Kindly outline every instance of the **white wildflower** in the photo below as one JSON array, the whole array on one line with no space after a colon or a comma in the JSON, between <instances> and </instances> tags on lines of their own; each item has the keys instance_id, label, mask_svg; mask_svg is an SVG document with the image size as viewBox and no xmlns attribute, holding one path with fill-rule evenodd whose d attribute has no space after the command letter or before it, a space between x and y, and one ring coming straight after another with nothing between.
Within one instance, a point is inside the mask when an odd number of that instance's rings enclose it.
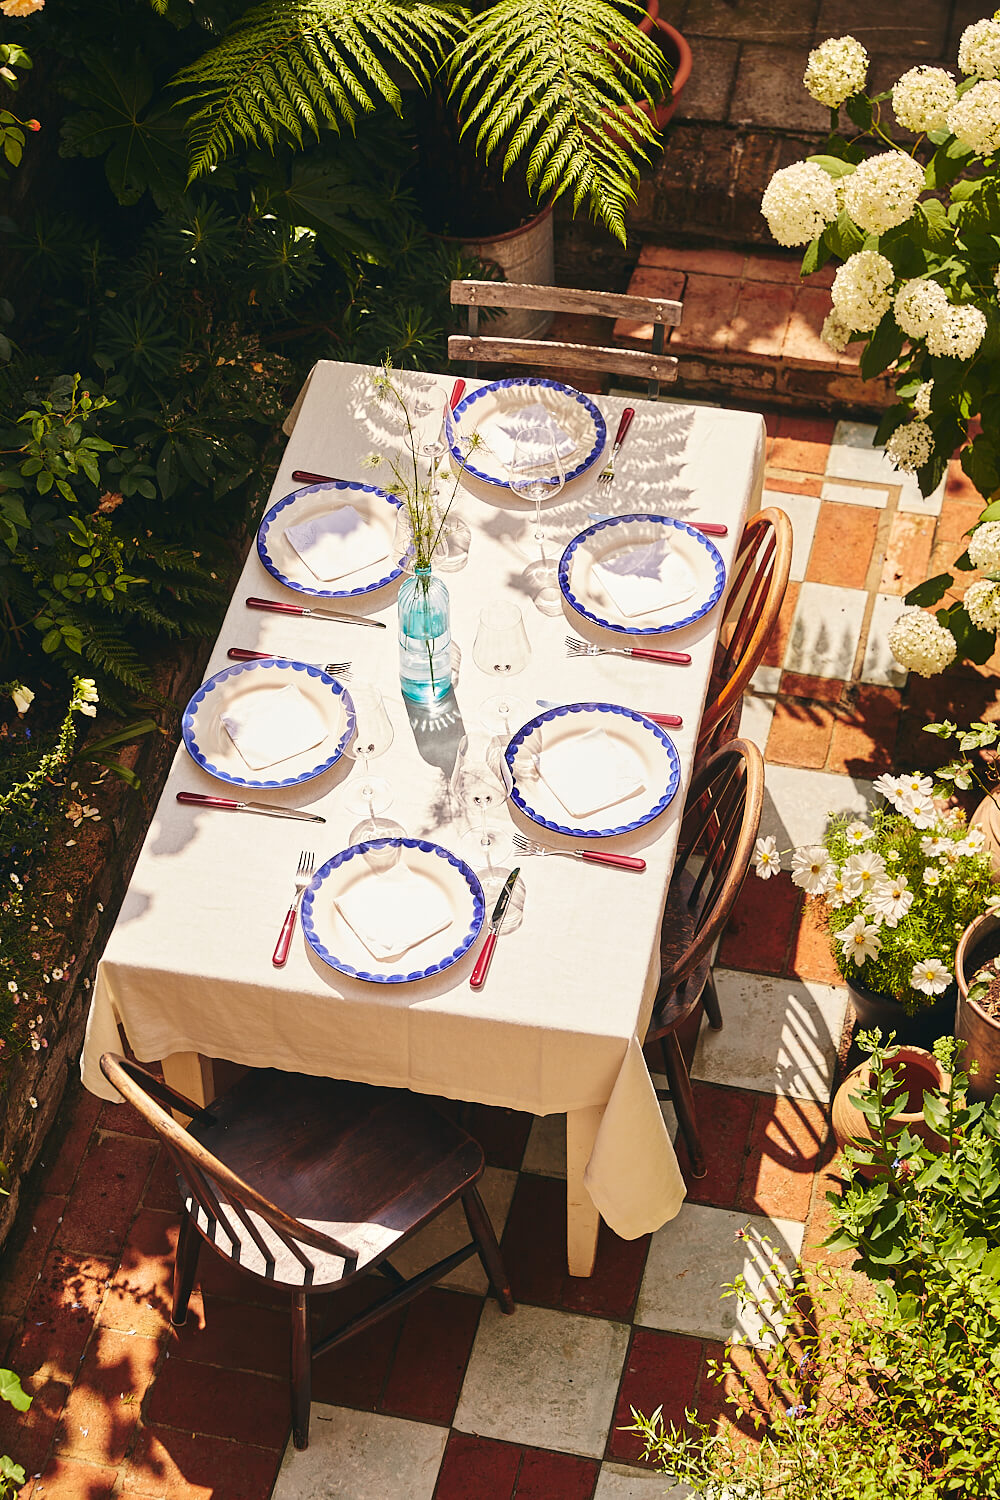
<instances>
[{"instance_id":1,"label":"white wildflower","mask_svg":"<svg viewBox=\"0 0 1000 1500\"><path fill-rule=\"evenodd\" d=\"M961 38L958 53L958 64L963 73L984 78L1000 78L1000 22L992 19L983 19L966 27Z\"/></svg>"},{"instance_id":2,"label":"white wildflower","mask_svg":"<svg viewBox=\"0 0 1000 1500\"><path fill-rule=\"evenodd\" d=\"M37 1100L34 1096L30 1096L28 1101L29 1105L33 1110L38 1108L38 1104Z\"/></svg>"},{"instance_id":3,"label":"white wildflower","mask_svg":"<svg viewBox=\"0 0 1000 1500\"><path fill-rule=\"evenodd\" d=\"M992 154L1000 143L1000 82L989 79L977 83L965 92L948 111L947 126L960 142L970 147L977 155L984 156Z\"/></svg>"},{"instance_id":4,"label":"white wildflower","mask_svg":"<svg viewBox=\"0 0 1000 1500\"><path fill-rule=\"evenodd\" d=\"M890 878L877 886L869 898L870 914L880 917L888 927L894 928L908 912L914 901L914 893L909 890L907 877L901 874Z\"/></svg>"},{"instance_id":5,"label":"white wildflower","mask_svg":"<svg viewBox=\"0 0 1000 1500\"><path fill-rule=\"evenodd\" d=\"M946 315L949 305L945 290L936 282L923 278L913 278L905 283L896 295L893 306L895 320L902 331L912 338L924 338L934 324Z\"/></svg>"},{"instance_id":6,"label":"white wildflower","mask_svg":"<svg viewBox=\"0 0 1000 1500\"><path fill-rule=\"evenodd\" d=\"M955 637L928 613L917 606L904 608L887 633L887 641L891 652L900 665L925 677L935 676L951 664L957 653Z\"/></svg>"},{"instance_id":7,"label":"white wildflower","mask_svg":"<svg viewBox=\"0 0 1000 1500\"><path fill-rule=\"evenodd\" d=\"M821 339L829 348L838 353L843 353L854 336L853 331L842 322L835 312L831 311L824 320L821 331Z\"/></svg>"},{"instance_id":8,"label":"white wildflower","mask_svg":"<svg viewBox=\"0 0 1000 1500\"><path fill-rule=\"evenodd\" d=\"M986 572L1000 571L1000 521L990 521L976 527L969 541L969 559L977 569Z\"/></svg>"},{"instance_id":9,"label":"white wildflower","mask_svg":"<svg viewBox=\"0 0 1000 1500\"><path fill-rule=\"evenodd\" d=\"M35 696L34 691L18 682L11 685L10 695L18 714L23 716L27 711Z\"/></svg>"},{"instance_id":10,"label":"white wildflower","mask_svg":"<svg viewBox=\"0 0 1000 1500\"><path fill-rule=\"evenodd\" d=\"M867 922L864 915L858 915L837 937L845 958L851 958L857 967L863 965L867 959L877 957L881 949L882 944L878 934L878 926Z\"/></svg>"},{"instance_id":11,"label":"white wildflower","mask_svg":"<svg viewBox=\"0 0 1000 1500\"><path fill-rule=\"evenodd\" d=\"M988 579L980 579L970 585L966 592L963 602L966 610L974 625L983 630L997 632L1000 628L1000 584Z\"/></svg>"},{"instance_id":12,"label":"white wildflower","mask_svg":"<svg viewBox=\"0 0 1000 1500\"><path fill-rule=\"evenodd\" d=\"M982 851L986 846L986 835L981 826L975 826L968 829L964 842L971 853L977 853Z\"/></svg>"},{"instance_id":13,"label":"white wildflower","mask_svg":"<svg viewBox=\"0 0 1000 1500\"><path fill-rule=\"evenodd\" d=\"M919 419L901 425L894 430L885 443L885 452L899 470L914 473L925 465L930 459L934 450L933 434L925 421Z\"/></svg>"},{"instance_id":14,"label":"white wildflower","mask_svg":"<svg viewBox=\"0 0 1000 1500\"><path fill-rule=\"evenodd\" d=\"M929 417L931 408L931 399L934 382L933 379L922 383L913 396L913 411L918 418L925 419Z\"/></svg>"},{"instance_id":15,"label":"white wildflower","mask_svg":"<svg viewBox=\"0 0 1000 1500\"><path fill-rule=\"evenodd\" d=\"M868 55L865 48L852 36L846 35L839 38L830 38L809 53L803 81L805 88L814 99L832 109L837 109L848 99L864 88L868 64Z\"/></svg>"},{"instance_id":16,"label":"white wildflower","mask_svg":"<svg viewBox=\"0 0 1000 1500\"><path fill-rule=\"evenodd\" d=\"M829 873L825 897L828 906L832 909L837 909L841 907L852 899L847 890L843 870L833 867Z\"/></svg>"},{"instance_id":17,"label":"white wildflower","mask_svg":"<svg viewBox=\"0 0 1000 1500\"><path fill-rule=\"evenodd\" d=\"M937 888L941 882L941 873L935 866L926 866L922 875L922 883L931 889Z\"/></svg>"},{"instance_id":18,"label":"white wildflower","mask_svg":"<svg viewBox=\"0 0 1000 1500\"><path fill-rule=\"evenodd\" d=\"M822 846L812 846L794 851L792 862L792 883L805 890L808 895L816 895L824 893L832 863L829 854Z\"/></svg>"},{"instance_id":19,"label":"white wildflower","mask_svg":"<svg viewBox=\"0 0 1000 1500\"><path fill-rule=\"evenodd\" d=\"M851 899L867 895L887 875L885 859L874 850L849 856L843 868L843 875L845 887Z\"/></svg>"},{"instance_id":20,"label":"white wildflower","mask_svg":"<svg viewBox=\"0 0 1000 1500\"><path fill-rule=\"evenodd\" d=\"M18 993L18 984L16 980L10 980L7 985L8 991L12 993Z\"/></svg>"},{"instance_id":21,"label":"white wildflower","mask_svg":"<svg viewBox=\"0 0 1000 1500\"><path fill-rule=\"evenodd\" d=\"M933 792L933 778L918 771L913 771L899 777L899 783L902 789L925 796L930 796Z\"/></svg>"},{"instance_id":22,"label":"white wildflower","mask_svg":"<svg viewBox=\"0 0 1000 1500\"><path fill-rule=\"evenodd\" d=\"M914 964L910 980L912 987L928 995L938 995L943 993L952 982L953 975L938 958L933 957Z\"/></svg>"},{"instance_id":23,"label":"white wildflower","mask_svg":"<svg viewBox=\"0 0 1000 1500\"><path fill-rule=\"evenodd\" d=\"M93 679L76 678L74 682L74 705L82 715L89 717L96 717L96 705L100 699Z\"/></svg>"},{"instance_id":24,"label":"white wildflower","mask_svg":"<svg viewBox=\"0 0 1000 1500\"><path fill-rule=\"evenodd\" d=\"M782 869L781 856L777 850L775 838L769 835L767 838L758 838L754 855L755 869L757 876L762 879L768 879Z\"/></svg>"},{"instance_id":25,"label":"white wildflower","mask_svg":"<svg viewBox=\"0 0 1000 1500\"><path fill-rule=\"evenodd\" d=\"M843 181L843 204L851 219L861 228L873 234L880 234L904 223L911 218L925 183L924 168L905 152L894 150L878 154L860 163L854 172Z\"/></svg>"},{"instance_id":26,"label":"white wildflower","mask_svg":"<svg viewBox=\"0 0 1000 1500\"><path fill-rule=\"evenodd\" d=\"M764 192L761 203L761 210L768 223L771 234L781 245L792 246L803 245L818 237L829 223L836 219L838 210L836 189L832 178L821 168L812 163L800 161L775 173Z\"/></svg>"},{"instance_id":27,"label":"white wildflower","mask_svg":"<svg viewBox=\"0 0 1000 1500\"><path fill-rule=\"evenodd\" d=\"M899 809L904 788L902 778L885 773L874 782L874 789L882 795L894 808Z\"/></svg>"},{"instance_id":28,"label":"white wildflower","mask_svg":"<svg viewBox=\"0 0 1000 1500\"><path fill-rule=\"evenodd\" d=\"M891 293L894 277L893 267L886 257L874 251L861 251L849 257L836 272L831 293L834 310L841 322L853 330L870 331L876 327L892 302Z\"/></svg>"},{"instance_id":29,"label":"white wildflower","mask_svg":"<svg viewBox=\"0 0 1000 1500\"><path fill-rule=\"evenodd\" d=\"M931 327L926 335L928 352L933 355L949 357L965 360L971 359L979 347L987 331L987 321L985 315L977 308L967 305L949 307L942 320Z\"/></svg>"},{"instance_id":30,"label":"white wildflower","mask_svg":"<svg viewBox=\"0 0 1000 1500\"><path fill-rule=\"evenodd\" d=\"M946 113L956 101L957 93L954 77L943 69L919 64L905 72L892 89L892 106L897 120L904 129L917 133L946 129Z\"/></svg>"},{"instance_id":31,"label":"white wildflower","mask_svg":"<svg viewBox=\"0 0 1000 1500\"><path fill-rule=\"evenodd\" d=\"M845 837L849 846L859 848L864 846L872 836L872 831L866 824L856 819L845 829Z\"/></svg>"},{"instance_id":32,"label":"white wildflower","mask_svg":"<svg viewBox=\"0 0 1000 1500\"><path fill-rule=\"evenodd\" d=\"M929 795L925 795L911 791L905 791L902 800L900 810L918 831L933 828L937 820L937 812Z\"/></svg>"},{"instance_id":33,"label":"white wildflower","mask_svg":"<svg viewBox=\"0 0 1000 1500\"><path fill-rule=\"evenodd\" d=\"M933 833L920 840L921 853L933 858L940 856L948 846L950 842L947 838L939 833Z\"/></svg>"}]
</instances>

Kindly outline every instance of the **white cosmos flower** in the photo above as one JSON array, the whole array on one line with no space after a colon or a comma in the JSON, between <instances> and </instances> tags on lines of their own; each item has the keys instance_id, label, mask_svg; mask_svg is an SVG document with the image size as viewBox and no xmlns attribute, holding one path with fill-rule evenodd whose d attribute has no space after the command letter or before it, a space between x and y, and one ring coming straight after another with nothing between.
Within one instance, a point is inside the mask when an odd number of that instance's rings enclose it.
<instances>
[{"instance_id":1,"label":"white cosmos flower","mask_svg":"<svg viewBox=\"0 0 1000 1500\"><path fill-rule=\"evenodd\" d=\"M886 773L880 776L874 783L874 789L882 795L895 809L899 809L904 789L902 777L897 777Z\"/></svg>"},{"instance_id":2,"label":"white cosmos flower","mask_svg":"<svg viewBox=\"0 0 1000 1500\"><path fill-rule=\"evenodd\" d=\"M822 894L825 890L832 863L829 854L822 846L811 846L794 851L792 861L792 882L803 889L810 895Z\"/></svg>"},{"instance_id":3,"label":"white cosmos flower","mask_svg":"<svg viewBox=\"0 0 1000 1500\"><path fill-rule=\"evenodd\" d=\"M945 991L953 979L953 975L938 958L933 957L914 964L910 981L914 988L928 995L939 995Z\"/></svg>"},{"instance_id":4,"label":"white cosmos flower","mask_svg":"<svg viewBox=\"0 0 1000 1500\"><path fill-rule=\"evenodd\" d=\"M986 836L984 830L978 825L968 829L964 842L972 853L977 853L982 851L986 846Z\"/></svg>"},{"instance_id":5,"label":"white cosmos flower","mask_svg":"<svg viewBox=\"0 0 1000 1500\"><path fill-rule=\"evenodd\" d=\"M777 850L775 837L770 836L757 839L754 858L755 870L758 877L765 880L781 871L782 867L780 854Z\"/></svg>"},{"instance_id":6,"label":"white cosmos flower","mask_svg":"<svg viewBox=\"0 0 1000 1500\"><path fill-rule=\"evenodd\" d=\"M868 894L886 875L887 869L885 861L881 855L871 850L856 854L852 854L846 862L843 871L845 889L851 899Z\"/></svg>"},{"instance_id":7,"label":"white cosmos flower","mask_svg":"<svg viewBox=\"0 0 1000 1500\"><path fill-rule=\"evenodd\" d=\"M849 846L858 847L865 845L872 836L872 830L863 823L857 820L848 825L845 831L845 837Z\"/></svg>"},{"instance_id":8,"label":"white cosmos flower","mask_svg":"<svg viewBox=\"0 0 1000 1500\"><path fill-rule=\"evenodd\" d=\"M19 682L14 682L11 687L10 695L18 714L22 716L26 713L35 696L34 691Z\"/></svg>"},{"instance_id":9,"label":"white cosmos flower","mask_svg":"<svg viewBox=\"0 0 1000 1500\"><path fill-rule=\"evenodd\" d=\"M937 888L941 882L941 873L935 866L926 866L923 872L922 879L923 884L932 889Z\"/></svg>"},{"instance_id":10,"label":"white cosmos flower","mask_svg":"<svg viewBox=\"0 0 1000 1500\"><path fill-rule=\"evenodd\" d=\"M878 957L882 944L878 934L878 926L867 922L864 915L859 915L839 934L837 939L841 946L845 958L850 958L859 968L869 957Z\"/></svg>"},{"instance_id":11,"label":"white cosmos flower","mask_svg":"<svg viewBox=\"0 0 1000 1500\"><path fill-rule=\"evenodd\" d=\"M937 822L938 814L930 797L919 792L905 791L902 800L900 810L909 820L915 828L922 830L933 828Z\"/></svg>"},{"instance_id":12,"label":"white cosmos flower","mask_svg":"<svg viewBox=\"0 0 1000 1500\"><path fill-rule=\"evenodd\" d=\"M871 914L880 917L888 927L894 928L907 913L914 902L914 893L908 889L908 881L905 875L899 874L876 886L870 897L868 909Z\"/></svg>"},{"instance_id":13,"label":"white cosmos flower","mask_svg":"<svg viewBox=\"0 0 1000 1500\"><path fill-rule=\"evenodd\" d=\"M825 896L826 902L830 908L836 910L849 902L852 898L848 892L846 887L843 870L832 867L828 875Z\"/></svg>"},{"instance_id":14,"label":"white cosmos flower","mask_svg":"<svg viewBox=\"0 0 1000 1500\"><path fill-rule=\"evenodd\" d=\"M940 856L950 841L939 833L934 833L923 838L920 842L921 853L933 858Z\"/></svg>"},{"instance_id":15,"label":"white cosmos flower","mask_svg":"<svg viewBox=\"0 0 1000 1500\"><path fill-rule=\"evenodd\" d=\"M899 776L899 783L902 790L929 797L933 791L933 779L929 776L916 771Z\"/></svg>"}]
</instances>

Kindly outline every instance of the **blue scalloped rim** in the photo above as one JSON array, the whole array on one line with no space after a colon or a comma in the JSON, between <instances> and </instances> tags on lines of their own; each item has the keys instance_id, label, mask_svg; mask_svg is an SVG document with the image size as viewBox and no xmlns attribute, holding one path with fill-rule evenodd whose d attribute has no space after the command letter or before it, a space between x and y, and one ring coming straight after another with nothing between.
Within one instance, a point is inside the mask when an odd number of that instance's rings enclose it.
<instances>
[{"instance_id":1,"label":"blue scalloped rim","mask_svg":"<svg viewBox=\"0 0 1000 1500\"><path fill-rule=\"evenodd\" d=\"M394 507L402 508L402 500L374 486L338 479L299 488L277 502L267 511L260 524L257 535L257 551L263 566L277 581L297 592L320 598L343 599L362 596L374 592L399 578L404 570L402 561L382 578L365 586L347 590L334 590L315 588L289 578L280 571L267 550L267 534L280 512L304 495L330 489L355 491L378 496Z\"/></svg>"},{"instance_id":2,"label":"blue scalloped rim","mask_svg":"<svg viewBox=\"0 0 1000 1500\"><path fill-rule=\"evenodd\" d=\"M480 882L466 862L443 847L425 840L404 837L369 840L345 849L326 862L314 875L302 898L300 916L301 926L307 941L320 959L336 970L353 978L380 984L396 984L414 982L437 974L454 964L467 952L478 936L485 918L485 898ZM417 849L444 859L459 871L469 887L473 902L473 913L470 927L457 947L438 962L424 969L390 974L358 970L329 952L317 935L313 919L314 900L322 884L332 872L360 854L390 846Z\"/></svg>"},{"instance_id":3,"label":"blue scalloped rim","mask_svg":"<svg viewBox=\"0 0 1000 1500\"><path fill-rule=\"evenodd\" d=\"M565 548L558 565L558 581L561 592L571 607L580 615L604 629L631 636L661 635L677 630L694 622L709 612L721 597L726 584L726 568L719 551L705 535L675 518L656 515L633 515L609 517L592 525L571 540ZM704 547L714 567L714 582L709 596L691 613L680 619L669 623L643 627L628 626L605 619L586 607L572 591L570 585L570 574L573 555L578 548L590 538L602 530L635 521L650 522L674 527L685 533Z\"/></svg>"},{"instance_id":4,"label":"blue scalloped rim","mask_svg":"<svg viewBox=\"0 0 1000 1500\"><path fill-rule=\"evenodd\" d=\"M446 434L451 455L466 472L487 483L502 488L508 488L506 481L477 469L458 445L455 431L456 425L478 400L498 390L517 387L552 389L572 398L586 409L595 425L595 444L585 459L564 476L566 482L576 478L592 466L603 452L607 434L606 423L599 409L589 397L573 388L557 381L536 377L515 377L492 382L466 395L453 410L446 411Z\"/></svg>"},{"instance_id":5,"label":"blue scalloped rim","mask_svg":"<svg viewBox=\"0 0 1000 1500\"><path fill-rule=\"evenodd\" d=\"M203 769L218 779L234 785L257 789L289 787L313 779L331 767L342 755L354 732L355 720L353 701L343 684L317 666L280 657L238 663L221 671L205 681L189 701L182 719L182 735L185 746L192 757ZM302 672L321 681L342 698L347 721L345 730L333 754L317 766L295 777L265 780L237 777L213 765L197 744L195 720L198 708L221 683L244 672L274 669Z\"/></svg>"},{"instance_id":6,"label":"blue scalloped rim","mask_svg":"<svg viewBox=\"0 0 1000 1500\"><path fill-rule=\"evenodd\" d=\"M505 750L505 760L511 780L510 798L531 821L554 832L577 837L604 838L630 832L652 821L664 811L676 794L680 780L680 758L672 741L663 729L639 713L624 706L597 702L560 705L535 717L520 728ZM518 751L525 740L542 724L566 715L608 713L631 719L658 738L666 749L671 767L667 787L657 803L637 820L617 827L597 830L561 825L545 818L528 804L517 786L514 765Z\"/></svg>"}]
</instances>

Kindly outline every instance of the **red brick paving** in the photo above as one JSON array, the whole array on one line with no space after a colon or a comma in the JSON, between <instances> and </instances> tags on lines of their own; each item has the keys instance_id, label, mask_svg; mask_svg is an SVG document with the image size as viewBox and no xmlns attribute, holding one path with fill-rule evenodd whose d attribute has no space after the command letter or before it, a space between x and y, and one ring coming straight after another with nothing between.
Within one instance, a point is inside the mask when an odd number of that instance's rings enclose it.
<instances>
[{"instance_id":1,"label":"red brick paving","mask_svg":"<svg viewBox=\"0 0 1000 1500\"><path fill-rule=\"evenodd\" d=\"M608 1456L620 1462L637 1462L642 1449L640 1436L621 1430L632 1423L630 1407L649 1415L661 1404L665 1423L684 1426L685 1410L693 1406L704 1361L704 1341L683 1335L645 1328L636 1328L629 1348L608 1444Z\"/></svg>"},{"instance_id":2,"label":"red brick paving","mask_svg":"<svg viewBox=\"0 0 1000 1500\"><path fill-rule=\"evenodd\" d=\"M865 587L878 527L880 512L873 507L843 503L827 503L821 507L806 575L808 581L832 584L842 587L860 589Z\"/></svg>"}]
</instances>

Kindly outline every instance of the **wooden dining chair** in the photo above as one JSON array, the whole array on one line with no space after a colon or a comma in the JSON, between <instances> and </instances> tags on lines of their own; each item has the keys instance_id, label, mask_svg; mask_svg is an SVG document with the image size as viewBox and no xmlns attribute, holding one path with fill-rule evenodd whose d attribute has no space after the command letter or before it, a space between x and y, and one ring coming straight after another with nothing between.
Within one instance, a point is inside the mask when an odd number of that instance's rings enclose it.
<instances>
[{"instance_id":1,"label":"wooden dining chair","mask_svg":"<svg viewBox=\"0 0 1000 1500\"><path fill-rule=\"evenodd\" d=\"M738 733L743 696L763 656L779 617L787 586L792 556L792 527L786 512L771 506L752 515L746 523L731 573L733 579L720 632L696 753L697 759Z\"/></svg>"},{"instance_id":2,"label":"wooden dining chair","mask_svg":"<svg viewBox=\"0 0 1000 1500\"><path fill-rule=\"evenodd\" d=\"M712 1029L722 1029L722 1017L712 971L715 950L746 876L755 847L763 804L764 764L760 749L750 741L736 738L713 753L695 772L682 819L678 851L661 928L660 950L661 976L644 1044L659 1043L672 1101L687 1146L694 1177L706 1175L689 1073L676 1032L701 998Z\"/></svg>"},{"instance_id":3,"label":"wooden dining chair","mask_svg":"<svg viewBox=\"0 0 1000 1500\"><path fill-rule=\"evenodd\" d=\"M514 1305L496 1238L475 1184L485 1169L481 1146L422 1099L407 1092L271 1070L253 1071L206 1109L199 1107L131 1061L106 1052L100 1064L105 1077L157 1132L176 1170L184 1204L174 1270L172 1323L184 1325L202 1242L265 1282L290 1289L292 1300L291 1373L293 1438L297 1449L308 1445L311 1390L311 1361L403 1305L477 1253L503 1313L513 1313ZM387 1257L456 1199L460 1198L472 1240L407 1280ZM387 1294L314 1345L309 1338L309 1296L343 1288L369 1272L377 1272L391 1284ZM180 1109L192 1119L185 1129L167 1110Z\"/></svg>"},{"instance_id":4,"label":"wooden dining chair","mask_svg":"<svg viewBox=\"0 0 1000 1500\"><path fill-rule=\"evenodd\" d=\"M549 368L562 367L603 372L647 380L648 396L657 397L662 381L675 379L678 360L663 353L667 327L680 323L683 304L667 299L594 291L489 281L460 280L451 282L451 303L468 308L467 335L451 335L448 342L448 359L468 361L470 375L477 376L479 362ZM479 335L479 308L515 309L629 319L653 327L650 351L539 339L511 338Z\"/></svg>"}]
</instances>

